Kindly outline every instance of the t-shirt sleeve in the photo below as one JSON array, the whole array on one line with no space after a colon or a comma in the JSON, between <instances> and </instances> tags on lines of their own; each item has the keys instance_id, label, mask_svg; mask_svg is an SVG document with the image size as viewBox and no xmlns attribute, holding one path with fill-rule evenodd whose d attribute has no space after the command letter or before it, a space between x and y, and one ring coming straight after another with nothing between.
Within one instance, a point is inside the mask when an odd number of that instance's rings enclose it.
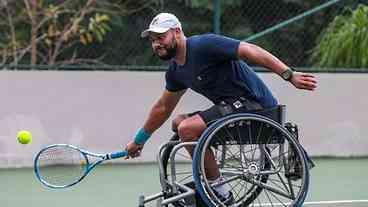
<instances>
[{"instance_id":1,"label":"t-shirt sleeve","mask_svg":"<svg viewBox=\"0 0 368 207\"><path fill-rule=\"evenodd\" d=\"M228 59L233 60L239 59L237 53L240 42L240 40L238 40L231 38L219 35L213 34L207 34L202 37L203 39L202 38L201 50L213 58L217 60L224 60Z\"/></svg>"},{"instance_id":2,"label":"t-shirt sleeve","mask_svg":"<svg viewBox=\"0 0 368 207\"><path fill-rule=\"evenodd\" d=\"M171 70L170 69L166 72L165 76L166 82L166 89L171 92L176 92L182 90L187 89L187 87L181 83L176 80Z\"/></svg>"}]
</instances>

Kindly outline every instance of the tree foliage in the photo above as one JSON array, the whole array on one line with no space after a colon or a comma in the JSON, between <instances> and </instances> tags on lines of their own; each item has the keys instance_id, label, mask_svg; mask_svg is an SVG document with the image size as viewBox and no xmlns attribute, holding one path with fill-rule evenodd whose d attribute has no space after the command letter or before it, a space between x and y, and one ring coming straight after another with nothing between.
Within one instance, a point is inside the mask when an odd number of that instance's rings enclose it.
<instances>
[{"instance_id":1,"label":"tree foliage","mask_svg":"<svg viewBox=\"0 0 368 207\"><path fill-rule=\"evenodd\" d=\"M141 40L140 33L146 28L153 16L160 12L171 12L178 16L182 23L184 32L188 36L205 33L213 32L214 0L78 0L0 0L0 64L23 64L30 65L45 64L58 66L64 64L71 65L84 64L101 65L161 65L165 64L153 55L149 41ZM307 1L301 0L219 0L221 4L221 34L239 39L244 39L279 23L326 2L326 0ZM258 39L255 43L270 51L288 64L295 66L305 66L317 35L336 14L334 9L330 8L313 16L294 23L287 27L278 30Z\"/></svg>"},{"instance_id":2,"label":"tree foliage","mask_svg":"<svg viewBox=\"0 0 368 207\"><path fill-rule=\"evenodd\" d=\"M112 21L122 16L131 14L156 3L156 1L146 1L112 0L108 1L88 0L82 0L78 1L70 0L57 1L53 0L26 0L20 1L0 0L0 24L2 27L0 31L3 35L0 38L0 63L5 64L47 64L51 65L58 64L103 63L99 61L106 55L102 53L97 53L93 56L87 56L83 48L93 47L104 42L107 35L112 32Z\"/></svg>"},{"instance_id":3,"label":"tree foliage","mask_svg":"<svg viewBox=\"0 0 368 207\"><path fill-rule=\"evenodd\" d=\"M317 45L313 51L312 60L317 66L324 67L347 68L368 68L368 62L368 6L360 5L355 10L347 9L345 13L336 17L329 25L320 38Z\"/></svg>"}]
</instances>

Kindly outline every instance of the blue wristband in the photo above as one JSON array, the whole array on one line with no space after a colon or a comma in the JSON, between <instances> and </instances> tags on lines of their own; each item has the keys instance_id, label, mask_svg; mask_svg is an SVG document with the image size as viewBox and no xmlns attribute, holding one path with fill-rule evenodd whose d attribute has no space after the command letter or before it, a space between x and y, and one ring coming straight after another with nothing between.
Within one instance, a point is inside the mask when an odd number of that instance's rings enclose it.
<instances>
[{"instance_id":1,"label":"blue wristband","mask_svg":"<svg viewBox=\"0 0 368 207\"><path fill-rule=\"evenodd\" d=\"M135 136L135 138L134 142L137 144L141 145L144 144L150 137L152 135L147 132L142 128L138 130Z\"/></svg>"}]
</instances>

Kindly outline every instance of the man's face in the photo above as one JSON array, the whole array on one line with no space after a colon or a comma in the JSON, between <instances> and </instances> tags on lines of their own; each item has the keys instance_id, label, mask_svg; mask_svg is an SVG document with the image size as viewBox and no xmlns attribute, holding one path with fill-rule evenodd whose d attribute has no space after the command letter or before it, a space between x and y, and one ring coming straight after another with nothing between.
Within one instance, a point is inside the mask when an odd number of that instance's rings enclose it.
<instances>
[{"instance_id":1,"label":"man's face","mask_svg":"<svg viewBox=\"0 0 368 207\"><path fill-rule=\"evenodd\" d=\"M169 60L175 57L176 54L177 44L173 30L170 30L166 32L161 34L157 33L152 33L149 35L149 39L151 42L153 51L160 59L165 60Z\"/></svg>"}]
</instances>

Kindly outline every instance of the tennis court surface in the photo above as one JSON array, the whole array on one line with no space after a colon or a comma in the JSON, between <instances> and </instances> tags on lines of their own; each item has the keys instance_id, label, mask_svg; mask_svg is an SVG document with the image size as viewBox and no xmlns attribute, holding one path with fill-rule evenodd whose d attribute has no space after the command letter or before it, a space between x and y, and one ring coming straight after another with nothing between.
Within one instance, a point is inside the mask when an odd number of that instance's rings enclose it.
<instances>
[{"instance_id":1,"label":"tennis court surface","mask_svg":"<svg viewBox=\"0 0 368 207\"><path fill-rule=\"evenodd\" d=\"M160 192L158 169L155 164L132 164L118 165L108 164L99 167L89 176L79 184L69 189L61 190L51 190L43 187L35 178L33 169L0 169L0 176L2 189L0 192L0 202L2 207L22 207L27 206L42 207L46 207L86 206L90 207L111 206L138 207L138 198L141 194L148 196ZM311 180L310 189L304 207L368 207L368 193L366 189L368 182L366 175L368 171L368 158L350 159L314 159L317 165L311 172ZM146 207L156 206L154 201ZM273 206L264 204L261 206Z\"/></svg>"},{"instance_id":2,"label":"tennis court surface","mask_svg":"<svg viewBox=\"0 0 368 207\"><path fill-rule=\"evenodd\" d=\"M350 200L348 201L333 201L315 202L308 202L303 205L306 207L367 207L368 205L368 200Z\"/></svg>"}]
</instances>

